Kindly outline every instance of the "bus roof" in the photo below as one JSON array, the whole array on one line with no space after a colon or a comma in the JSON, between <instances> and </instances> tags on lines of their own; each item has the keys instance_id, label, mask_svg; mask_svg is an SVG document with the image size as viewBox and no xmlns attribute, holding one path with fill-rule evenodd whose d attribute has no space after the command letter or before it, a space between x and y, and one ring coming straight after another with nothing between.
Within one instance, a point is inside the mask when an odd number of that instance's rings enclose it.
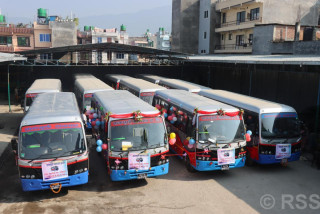
<instances>
[{"instance_id":1,"label":"bus roof","mask_svg":"<svg viewBox=\"0 0 320 214\"><path fill-rule=\"evenodd\" d=\"M155 75L147 74L138 74L137 77L148 81L153 83L158 84L160 80L164 79L168 79L165 77Z\"/></svg>"},{"instance_id":2,"label":"bus roof","mask_svg":"<svg viewBox=\"0 0 320 214\"><path fill-rule=\"evenodd\" d=\"M116 90L114 91L107 91L95 92L93 97L102 106L105 112L110 112L113 114L127 114L139 110L143 113L148 114L155 114L159 112L156 108L148 104L144 101L129 92L125 90Z\"/></svg>"},{"instance_id":3,"label":"bus roof","mask_svg":"<svg viewBox=\"0 0 320 214\"><path fill-rule=\"evenodd\" d=\"M229 105L216 101L210 99L199 95L188 92L189 91L172 89L170 90L164 90L158 91L156 92L156 96L158 96L164 99L164 100L168 100L177 106L178 106L192 113L193 113L194 109L198 108L199 110L210 111L215 111L221 109L222 109L227 112L232 112L239 111L239 109Z\"/></svg>"},{"instance_id":4,"label":"bus roof","mask_svg":"<svg viewBox=\"0 0 320 214\"><path fill-rule=\"evenodd\" d=\"M196 86L196 85L182 80L176 79L161 79L160 82L160 84L163 84L175 89L179 89L184 90L191 92L196 92L196 93L200 91L202 89L198 86Z\"/></svg>"},{"instance_id":5,"label":"bus roof","mask_svg":"<svg viewBox=\"0 0 320 214\"><path fill-rule=\"evenodd\" d=\"M121 84L122 84L136 91L143 92L154 92L158 90L166 90L166 88L153 83L147 81L142 79L131 78L128 78L121 80Z\"/></svg>"},{"instance_id":6,"label":"bus roof","mask_svg":"<svg viewBox=\"0 0 320 214\"><path fill-rule=\"evenodd\" d=\"M198 87L202 90L210 90L211 88L205 86L190 82L184 80L180 80L180 81L185 82L189 84L194 85L196 87Z\"/></svg>"},{"instance_id":7,"label":"bus roof","mask_svg":"<svg viewBox=\"0 0 320 214\"><path fill-rule=\"evenodd\" d=\"M78 79L75 81L75 85L83 92L81 93L93 93L97 91L106 90L114 90L114 89L99 79L95 78L90 78L90 77L88 78L82 78Z\"/></svg>"},{"instance_id":8,"label":"bus roof","mask_svg":"<svg viewBox=\"0 0 320 214\"><path fill-rule=\"evenodd\" d=\"M225 103L244 109L254 112L259 113L283 112L296 112L292 107L285 105L272 102L257 98L244 95L227 91L223 90L216 90L210 89L212 90L204 90L198 93L200 95Z\"/></svg>"},{"instance_id":9,"label":"bus roof","mask_svg":"<svg viewBox=\"0 0 320 214\"><path fill-rule=\"evenodd\" d=\"M74 94L70 92L59 92L55 93L45 93L38 95L36 99L35 99L27 113L21 122L22 126L29 125L42 124L49 123L68 122L81 121L81 118L79 110L76 99Z\"/></svg>"},{"instance_id":10,"label":"bus roof","mask_svg":"<svg viewBox=\"0 0 320 214\"><path fill-rule=\"evenodd\" d=\"M97 78L91 74L87 73L75 73L77 74L73 74L74 81L75 80L83 78Z\"/></svg>"},{"instance_id":11,"label":"bus roof","mask_svg":"<svg viewBox=\"0 0 320 214\"><path fill-rule=\"evenodd\" d=\"M35 93L54 92L60 92L61 90L61 81L58 79L38 79L33 82L33 83L28 89L26 92L26 94Z\"/></svg>"},{"instance_id":12,"label":"bus roof","mask_svg":"<svg viewBox=\"0 0 320 214\"><path fill-rule=\"evenodd\" d=\"M119 74L106 74L105 77L106 78L111 80L115 82L119 82L123 79L128 78L133 78L133 77L125 75Z\"/></svg>"}]
</instances>

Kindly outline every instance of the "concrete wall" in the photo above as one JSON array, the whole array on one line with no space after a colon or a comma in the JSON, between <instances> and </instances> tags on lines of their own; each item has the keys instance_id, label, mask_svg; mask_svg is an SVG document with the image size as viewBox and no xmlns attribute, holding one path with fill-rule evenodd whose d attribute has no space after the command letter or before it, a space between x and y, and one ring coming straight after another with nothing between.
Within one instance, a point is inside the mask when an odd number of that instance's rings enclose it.
<instances>
[{"instance_id":1,"label":"concrete wall","mask_svg":"<svg viewBox=\"0 0 320 214\"><path fill-rule=\"evenodd\" d=\"M172 51L176 51L186 53L198 53L198 43L199 21L199 12L200 0L173 0L172 3Z\"/></svg>"},{"instance_id":2,"label":"concrete wall","mask_svg":"<svg viewBox=\"0 0 320 214\"><path fill-rule=\"evenodd\" d=\"M266 55L270 54L271 50L271 46L273 39L274 30L274 26L272 25L267 25L265 26L256 26L254 29L253 44L252 49L252 53L253 55L262 54L266 54Z\"/></svg>"},{"instance_id":3,"label":"concrete wall","mask_svg":"<svg viewBox=\"0 0 320 214\"><path fill-rule=\"evenodd\" d=\"M200 54L209 54L210 41L211 31L210 33L211 21L211 0L200 0L199 19L199 32L198 39L199 37L198 52ZM209 17L205 18L204 13L205 15L205 11L208 11L208 16ZM206 38L204 38L204 32L206 32ZM205 51L205 53L200 53L203 51Z\"/></svg>"},{"instance_id":4,"label":"concrete wall","mask_svg":"<svg viewBox=\"0 0 320 214\"><path fill-rule=\"evenodd\" d=\"M263 9L262 18L263 16L262 23L267 24L275 23L293 25L301 19L301 25L314 26L318 25L319 9L320 4L319 0L263 0Z\"/></svg>"},{"instance_id":5,"label":"concrete wall","mask_svg":"<svg viewBox=\"0 0 320 214\"><path fill-rule=\"evenodd\" d=\"M299 54L316 55L320 55L320 41L301 41L299 42L294 42L293 47L293 53L295 54Z\"/></svg>"},{"instance_id":6,"label":"concrete wall","mask_svg":"<svg viewBox=\"0 0 320 214\"><path fill-rule=\"evenodd\" d=\"M59 47L63 46L76 45L77 43L77 30L75 22L49 22L49 26L52 30L52 47Z\"/></svg>"}]
</instances>

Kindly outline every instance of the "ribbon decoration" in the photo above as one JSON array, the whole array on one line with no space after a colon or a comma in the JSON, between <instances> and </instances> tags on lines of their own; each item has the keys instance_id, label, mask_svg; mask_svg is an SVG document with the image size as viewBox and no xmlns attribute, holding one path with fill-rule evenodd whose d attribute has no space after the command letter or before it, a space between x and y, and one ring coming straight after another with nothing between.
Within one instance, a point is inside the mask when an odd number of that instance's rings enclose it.
<instances>
[{"instance_id":1,"label":"ribbon decoration","mask_svg":"<svg viewBox=\"0 0 320 214\"><path fill-rule=\"evenodd\" d=\"M161 114L160 112L153 114L146 114L139 112L141 111L136 111L136 112L124 114L113 114L110 112L106 113L105 119L107 120L109 117L112 118L122 119L123 118L135 117L135 115L139 117L155 117L160 115Z\"/></svg>"},{"instance_id":2,"label":"ribbon decoration","mask_svg":"<svg viewBox=\"0 0 320 214\"><path fill-rule=\"evenodd\" d=\"M217 111L208 111L200 110L197 108L194 109L194 114L198 114L196 113L203 114L213 114L217 113L218 115L223 116L225 115L230 117L241 116L243 115L244 111L242 110L234 112L226 112L222 109L221 109Z\"/></svg>"}]
</instances>

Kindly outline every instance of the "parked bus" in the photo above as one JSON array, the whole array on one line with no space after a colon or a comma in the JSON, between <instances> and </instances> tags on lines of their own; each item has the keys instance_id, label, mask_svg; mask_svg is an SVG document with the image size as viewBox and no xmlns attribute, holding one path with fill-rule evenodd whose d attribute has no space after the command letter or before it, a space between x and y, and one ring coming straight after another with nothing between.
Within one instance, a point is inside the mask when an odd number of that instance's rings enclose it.
<instances>
[{"instance_id":1,"label":"parked bus","mask_svg":"<svg viewBox=\"0 0 320 214\"><path fill-rule=\"evenodd\" d=\"M38 79L34 81L34 82L28 89L25 94L24 105L24 112L27 112L33 101L36 98L38 94L50 92L60 92L62 91L61 86L61 81L58 79Z\"/></svg>"},{"instance_id":2,"label":"parked bus","mask_svg":"<svg viewBox=\"0 0 320 214\"><path fill-rule=\"evenodd\" d=\"M159 84L160 80L165 79L167 78L165 77L155 75L147 74L138 74L137 77L153 83L155 84Z\"/></svg>"},{"instance_id":3,"label":"parked bus","mask_svg":"<svg viewBox=\"0 0 320 214\"><path fill-rule=\"evenodd\" d=\"M106 76L105 74L105 79L106 83L116 90L118 90L120 85L120 81L123 79L130 78L134 78L126 75L116 74L107 74Z\"/></svg>"},{"instance_id":4,"label":"parked bus","mask_svg":"<svg viewBox=\"0 0 320 214\"><path fill-rule=\"evenodd\" d=\"M119 85L119 89L123 90L127 90L138 97L151 105L152 105L154 95L155 91L160 90L165 90L167 89L163 87L149 82L141 79L131 78L124 78L126 79L122 79Z\"/></svg>"},{"instance_id":5,"label":"parked bus","mask_svg":"<svg viewBox=\"0 0 320 214\"><path fill-rule=\"evenodd\" d=\"M182 90L166 90L156 91L153 105L160 109L166 118L167 130L176 134L176 143L169 148L180 157L185 159L187 168L190 172L197 171L226 170L232 168L243 167L245 163L246 153L245 129L242 117L242 111L234 107Z\"/></svg>"},{"instance_id":6,"label":"parked bus","mask_svg":"<svg viewBox=\"0 0 320 214\"><path fill-rule=\"evenodd\" d=\"M268 101L223 90L204 90L198 94L236 107L241 108L245 111L244 118L245 123L248 129L252 130L252 135L251 140L247 147L248 152L247 159L247 164L251 165L255 162L261 164L269 164L278 163L287 164L287 162L299 160L301 152L301 141L298 116L295 110L289 106Z\"/></svg>"},{"instance_id":7,"label":"parked bus","mask_svg":"<svg viewBox=\"0 0 320 214\"><path fill-rule=\"evenodd\" d=\"M20 126L18 141L13 141L12 147L15 152L17 160L19 173L23 191L29 191L50 189L55 192L59 192L61 188L71 186L84 184L88 182L88 151L84 128L76 99L73 93L67 92L59 93L46 93L39 95L34 101L28 112L23 119Z\"/></svg>"},{"instance_id":8,"label":"parked bus","mask_svg":"<svg viewBox=\"0 0 320 214\"><path fill-rule=\"evenodd\" d=\"M165 79L161 79L159 83L159 85L160 85L169 89L176 89L185 90L189 92L196 93L197 93L203 89L198 85L181 80L177 79L171 79L167 78Z\"/></svg>"},{"instance_id":9,"label":"parked bus","mask_svg":"<svg viewBox=\"0 0 320 214\"><path fill-rule=\"evenodd\" d=\"M91 107L91 101L93 93L98 91L102 91L113 90L113 88L108 85L99 79L98 79L93 76L82 76L82 77L75 80L74 91L75 94L81 111L83 112L86 108L88 111Z\"/></svg>"},{"instance_id":10,"label":"parked bus","mask_svg":"<svg viewBox=\"0 0 320 214\"><path fill-rule=\"evenodd\" d=\"M76 73L74 74L73 75L73 80L76 81L77 79L86 78L97 78L91 74L87 73Z\"/></svg>"},{"instance_id":11,"label":"parked bus","mask_svg":"<svg viewBox=\"0 0 320 214\"><path fill-rule=\"evenodd\" d=\"M118 181L136 179L144 179L148 177L152 177L167 174L169 169L169 158L165 155L169 152L168 139L164 120L159 111L152 106L146 103L129 92L124 90L118 90L116 91L106 91L94 93L92 106L100 119L98 134L100 138L97 142L97 152L103 151L109 173L112 181Z\"/></svg>"}]
</instances>

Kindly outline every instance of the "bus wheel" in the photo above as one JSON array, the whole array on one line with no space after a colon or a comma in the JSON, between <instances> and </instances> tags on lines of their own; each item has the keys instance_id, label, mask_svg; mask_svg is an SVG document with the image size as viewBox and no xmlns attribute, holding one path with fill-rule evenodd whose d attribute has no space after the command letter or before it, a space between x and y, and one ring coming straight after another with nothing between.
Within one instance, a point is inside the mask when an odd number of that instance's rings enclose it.
<instances>
[{"instance_id":1,"label":"bus wheel","mask_svg":"<svg viewBox=\"0 0 320 214\"><path fill-rule=\"evenodd\" d=\"M187 155L186 160L185 164L186 162L186 167L189 172L193 173L197 172L197 169L196 171L192 165L191 165L189 157Z\"/></svg>"},{"instance_id":2,"label":"bus wheel","mask_svg":"<svg viewBox=\"0 0 320 214\"><path fill-rule=\"evenodd\" d=\"M246 158L245 165L251 167L254 165L254 162L250 155L249 151L247 150L246 154Z\"/></svg>"}]
</instances>

